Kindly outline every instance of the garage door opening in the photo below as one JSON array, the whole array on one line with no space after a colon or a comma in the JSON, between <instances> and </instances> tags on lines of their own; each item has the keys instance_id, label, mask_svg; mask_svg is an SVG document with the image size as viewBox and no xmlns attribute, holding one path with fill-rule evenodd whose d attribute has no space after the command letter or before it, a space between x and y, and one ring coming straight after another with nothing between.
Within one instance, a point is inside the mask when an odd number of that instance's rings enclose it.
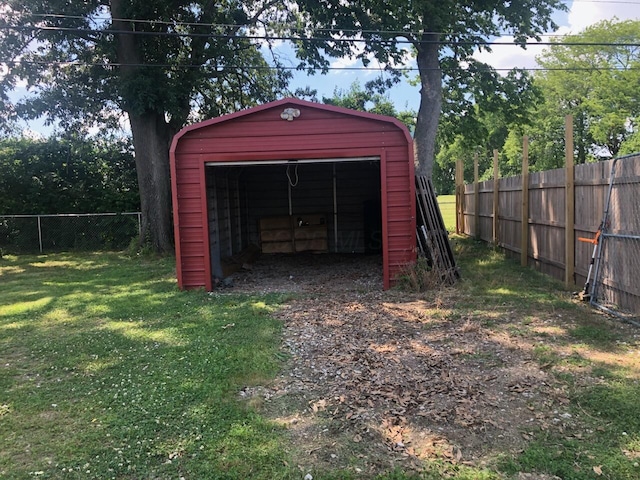
<instances>
[{"instance_id":1,"label":"garage door opening","mask_svg":"<svg viewBox=\"0 0 640 480\"><path fill-rule=\"evenodd\" d=\"M284 254L321 253L382 255L382 236L380 158L374 157L337 159L315 159L261 162L218 162L206 164L206 181L209 243L211 251L211 271L214 281L225 278L236 269L237 262L233 259L249 249L265 254Z\"/></svg>"}]
</instances>

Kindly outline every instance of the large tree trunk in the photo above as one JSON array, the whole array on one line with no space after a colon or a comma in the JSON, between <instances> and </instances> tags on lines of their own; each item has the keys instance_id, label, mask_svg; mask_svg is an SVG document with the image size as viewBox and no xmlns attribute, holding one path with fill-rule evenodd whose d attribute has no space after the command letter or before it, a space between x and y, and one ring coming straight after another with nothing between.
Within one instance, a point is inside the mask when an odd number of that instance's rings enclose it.
<instances>
[{"instance_id":1,"label":"large tree trunk","mask_svg":"<svg viewBox=\"0 0 640 480\"><path fill-rule=\"evenodd\" d=\"M142 223L142 232L141 241L150 243L155 252L166 253L173 252L171 208L171 190L169 160L169 149L170 133L162 115L155 113L149 113L141 115L129 114L130 121L133 137L137 175L141 201Z\"/></svg>"},{"instance_id":2,"label":"large tree trunk","mask_svg":"<svg viewBox=\"0 0 640 480\"><path fill-rule=\"evenodd\" d=\"M439 39L439 35L426 33L421 37L426 43L417 44L417 63L421 80L420 99L420 104L417 117L414 138L414 147L417 166L417 173L421 175L432 176L435 151L436 135L442 107L442 76L439 63L439 44L430 42L435 42Z\"/></svg>"},{"instance_id":3,"label":"large tree trunk","mask_svg":"<svg viewBox=\"0 0 640 480\"><path fill-rule=\"evenodd\" d=\"M132 131L137 174L140 193L142 218L141 241L150 243L153 249L160 253L173 252L171 212L171 193L169 159L169 145L171 138L171 133L162 113L149 110L148 106L141 105L135 93L123 91L123 109L128 113ZM120 78L123 84L132 84L136 77L144 74L142 57L134 35L120 32L116 37L116 51L120 68ZM122 19L129 18L125 9L128 3L121 0L111 0L110 4L113 25L114 29L123 32L131 32L131 23ZM127 92L131 98L126 98Z\"/></svg>"}]
</instances>

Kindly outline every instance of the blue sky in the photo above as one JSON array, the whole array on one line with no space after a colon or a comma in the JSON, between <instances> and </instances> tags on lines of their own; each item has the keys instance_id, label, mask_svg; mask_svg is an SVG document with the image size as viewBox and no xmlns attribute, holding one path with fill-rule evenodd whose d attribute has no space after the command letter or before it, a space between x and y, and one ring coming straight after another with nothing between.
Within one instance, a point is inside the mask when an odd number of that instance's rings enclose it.
<instances>
[{"instance_id":1,"label":"blue sky","mask_svg":"<svg viewBox=\"0 0 640 480\"><path fill-rule=\"evenodd\" d=\"M640 20L640 0L575 0L567 2L570 11L555 13L554 20L559 26L559 31L547 33L557 35L578 33L587 27L602 20L617 18L621 20ZM308 75L302 72L295 72L291 89L308 86L318 91L318 98L331 97L336 88L346 90L356 81L363 85L368 81L376 77L380 70L373 60L368 70L332 70L326 75ZM531 68L536 66L535 56L541 53L544 47L530 46L525 50L513 45L506 46L494 46L492 53L483 52L475 57L497 68L509 69L514 67ZM419 103L418 87L412 86L405 81L387 91L387 95L399 111L408 109L417 111ZM51 132L51 128L44 127L41 122L32 122L24 125L25 130L46 135ZM336 59L331 67L340 68L362 67L361 63L347 59ZM25 88L18 88L13 95L17 97L26 93ZM499 40L509 41L511 38L506 37Z\"/></svg>"}]
</instances>

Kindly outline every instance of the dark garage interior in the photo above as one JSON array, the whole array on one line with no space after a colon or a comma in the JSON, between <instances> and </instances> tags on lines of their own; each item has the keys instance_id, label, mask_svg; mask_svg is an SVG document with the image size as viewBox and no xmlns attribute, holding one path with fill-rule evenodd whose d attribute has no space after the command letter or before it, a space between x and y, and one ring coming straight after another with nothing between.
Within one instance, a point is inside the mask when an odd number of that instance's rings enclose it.
<instances>
[{"instance_id":1,"label":"dark garage interior","mask_svg":"<svg viewBox=\"0 0 640 480\"><path fill-rule=\"evenodd\" d=\"M212 275L218 279L226 277L234 268L233 258L250 249L265 254L292 254L306 252L352 254L382 254L382 242L380 161L377 157L289 161L216 163L206 165L206 183Z\"/></svg>"}]
</instances>

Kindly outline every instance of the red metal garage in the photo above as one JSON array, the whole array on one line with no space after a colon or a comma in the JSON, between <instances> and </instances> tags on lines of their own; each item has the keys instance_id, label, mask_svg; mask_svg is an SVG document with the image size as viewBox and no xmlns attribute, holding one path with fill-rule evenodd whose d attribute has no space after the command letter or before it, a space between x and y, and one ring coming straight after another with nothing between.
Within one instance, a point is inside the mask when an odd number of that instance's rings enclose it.
<instances>
[{"instance_id":1,"label":"red metal garage","mask_svg":"<svg viewBox=\"0 0 640 480\"><path fill-rule=\"evenodd\" d=\"M264 253L293 253L301 251L352 253L382 253L384 287L389 288L402 267L416 259L415 187L412 142L405 126L393 118L289 98L185 127L174 137L170 151L178 284L180 288L205 288L212 291L216 279L223 276L223 260L252 245L259 245Z\"/></svg>"}]
</instances>

